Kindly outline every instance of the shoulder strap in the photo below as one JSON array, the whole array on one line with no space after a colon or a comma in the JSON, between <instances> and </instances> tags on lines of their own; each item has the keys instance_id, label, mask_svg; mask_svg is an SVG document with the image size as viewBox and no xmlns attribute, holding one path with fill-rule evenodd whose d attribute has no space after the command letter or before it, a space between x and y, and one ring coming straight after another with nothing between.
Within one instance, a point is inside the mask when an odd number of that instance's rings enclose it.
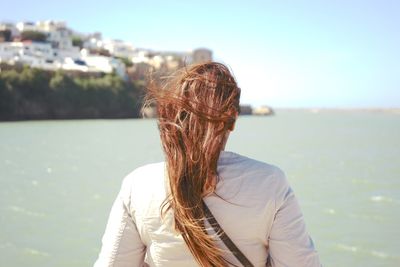
<instances>
[{"instance_id":1,"label":"shoulder strap","mask_svg":"<svg viewBox=\"0 0 400 267\"><path fill-rule=\"evenodd\" d=\"M203 200L203 206L206 217L208 221L213 228L215 232L219 235L221 239L226 246L233 254L241 264L245 267L252 267L254 266L232 241L229 237L224 231L219 224L207 206Z\"/></svg>"}]
</instances>

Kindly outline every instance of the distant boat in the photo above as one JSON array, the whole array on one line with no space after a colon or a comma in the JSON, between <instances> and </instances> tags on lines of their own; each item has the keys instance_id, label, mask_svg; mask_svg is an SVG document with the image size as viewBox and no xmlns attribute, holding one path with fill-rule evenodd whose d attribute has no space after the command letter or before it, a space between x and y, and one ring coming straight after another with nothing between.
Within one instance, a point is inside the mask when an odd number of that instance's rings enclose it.
<instances>
[{"instance_id":1,"label":"distant boat","mask_svg":"<svg viewBox=\"0 0 400 267\"><path fill-rule=\"evenodd\" d=\"M255 115L262 115L264 116L269 115L273 115L274 113L273 109L271 107L267 106L260 106L262 107L255 108L253 109L252 114Z\"/></svg>"}]
</instances>

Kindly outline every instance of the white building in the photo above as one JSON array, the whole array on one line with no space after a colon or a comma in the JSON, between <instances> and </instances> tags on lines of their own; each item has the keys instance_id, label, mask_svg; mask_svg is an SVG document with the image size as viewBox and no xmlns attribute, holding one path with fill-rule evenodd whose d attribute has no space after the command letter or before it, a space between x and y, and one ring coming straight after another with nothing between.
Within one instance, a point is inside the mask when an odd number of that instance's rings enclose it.
<instances>
[{"instance_id":1,"label":"white building","mask_svg":"<svg viewBox=\"0 0 400 267\"><path fill-rule=\"evenodd\" d=\"M73 46L72 41L72 30L68 29L65 21L58 21L48 20L46 21L39 21L36 23L37 29L47 35L47 41L51 43L51 47L52 46L58 61L62 64L66 64L65 61L68 57L68 64L66 65L71 66L70 61L75 62L81 58L80 49L81 48ZM81 69L81 64L75 64L77 69Z\"/></svg>"},{"instance_id":2,"label":"white building","mask_svg":"<svg viewBox=\"0 0 400 267\"><path fill-rule=\"evenodd\" d=\"M150 56L150 52L148 50L142 49L136 49L132 56L130 58L132 62L132 63L136 64L143 63L148 63Z\"/></svg>"},{"instance_id":3,"label":"white building","mask_svg":"<svg viewBox=\"0 0 400 267\"><path fill-rule=\"evenodd\" d=\"M87 65L88 66L90 71L98 71L106 73L111 73L115 70L116 74L123 78L127 77L126 76L126 70L125 65L121 60L111 57L104 56L100 55L93 55L86 49L82 49L81 53L82 59Z\"/></svg>"},{"instance_id":4,"label":"white building","mask_svg":"<svg viewBox=\"0 0 400 267\"><path fill-rule=\"evenodd\" d=\"M134 56L131 57L133 64L139 64L144 63L149 65L156 70L163 68L167 70L175 70L180 67L185 61L188 57L188 53L168 52L152 52L148 50L140 49L136 49Z\"/></svg>"},{"instance_id":5,"label":"white building","mask_svg":"<svg viewBox=\"0 0 400 267\"><path fill-rule=\"evenodd\" d=\"M65 21L59 21L48 20L44 21L38 21L37 20L36 25L39 30L47 32L54 31L61 28L64 29L68 28L67 27L67 25Z\"/></svg>"},{"instance_id":6,"label":"white building","mask_svg":"<svg viewBox=\"0 0 400 267\"><path fill-rule=\"evenodd\" d=\"M71 70L76 71L87 72L91 70L90 68L85 61L77 59L74 59L70 57L66 57L62 63L61 62L60 68L64 69L65 70Z\"/></svg>"},{"instance_id":7,"label":"white building","mask_svg":"<svg viewBox=\"0 0 400 267\"><path fill-rule=\"evenodd\" d=\"M10 62L10 63L14 61L14 59L18 58L20 55L20 51L24 49L21 48L21 45L16 45L16 43L6 42L2 43L0 43L0 61L3 62Z\"/></svg>"},{"instance_id":8,"label":"white building","mask_svg":"<svg viewBox=\"0 0 400 267\"><path fill-rule=\"evenodd\" d=\"M54 49L57 53L59 59L63 59L67 57L70 57L75 59L79 59L81 58L80 49L79 47L72 47L68 49Z\"/></svg>"},{"instance_id":9,"label":"white building","mask_svg":"<svg viewBox=\"0 0 400 267\"><path fill-rule=\"evenodd\" d=\"M149 59L148 64L149 64L155 68L156 70L161 68L162 64L166 61L165 60L161 55L156 55L154 56Z\"/></svg>"},{"instance_id":10,"label":"white building","mask_svg":"<svg viewBox=\"0 0 400 267\"><path fill-rule=\"evenodd\" d=\"M53 49L49 43L37 42L25 41L23 42L10 42L0 43L0 61L5 62L11 64L17 63L22 63L27 64L33 67L41 68L46 69L57 69L57 53Z\"/></svg>"},{"instance_id":11,"label":"white building","mask_svg":"<svg viewBox=\"0 0 400 267\"><path fill-rule=\"evenodd\" d=\"M91 49L97 49L102 48L103 45L102 40L95 37L91 37L84 41L83 46L84 48Z\"/></svg>"},{"instance_id":12,"label":"white building","mask_svg":"<svg viewBox=\"0 0 400 267\"><path fill-rule=\"evenodd\" d=\"M135 53L135 49L132 43L123 41L121 40L112 40L108 39L110 40L104 40L102 43L102 48L103 48L109 51L111 55L118 57L120 57L131 58Z\"/></svg>"},{"instance_id":13,"label":"white building","mask_svg":"<svg viewBox=\"0 0 400 267\"><path fill-rule=\"evenodd\" d=\"M25 41L23 42L8 42L0 43L0 62L4 62L10 64L20 63L29 65L38 68L52 70L60 69L87 72L99 72L110 73L114 71L122 78L126 78L126 73L125 64L118 59L111 57L96 55L91 55L86 49L82 49L82 53L78 57L60 56L59 52L63 50L55 49L50 43Z\"/></svg>"},{"instance_id":14,"label":"white building","mask_svg":"<svg viewBox=\"0 0 400 267\"><path fill-rule=\"evenodd\" d=\"M45 33L47 36L47 41L51 42L53 47L62 50L74 50L72 43L72 31L68 29L65 22L48 20L49 21L38 21L36 24L36 28L41 32Z\"/></svg>"},{"instance_id":15,"label":"white building","mask_svg":"<svg viewBox=\"0 0 400 267\"><path fill-rule=\"evenodd\" d=\"M16 24L16 28L17 28L19 32L28 31L38 31L38 29L35 23L33 22L20 22Z\"/></svg>"},{"instance_id":16,"label":"white building","mask_svg":"<svg viewBox=\"0 0 400 267\"><path fill-rule=\"evenodd\" d=\"M204 48L197 49L192 52L156 52L144 49L136 49L131 43L120 40L102 40L101 33L85 34L74 33L71 29L68 28L66 22L47 20L48 21L28 22L18 22L15 27L10 23L4 23L0 24L0 29L9 29L14 36L18 36L20 32L27 31L37 31L43 33L47 36L46 42L33 42L31 41L0 43L0 61L7 62L11 64L19 62L28 64L34 67L50 69L63 68L61 69L89 72L99 72L110 73L114 71L119 75L125 79L126 73L125 64L120 60L115 57L123 57L131 60L134 65L130 70L131 74L134 70L139 70L139 73L150 70L173 71L186 64L205 62L212 60L212 51ZM78 36L82 39L84 50L72 45L72 36ZM106 52L102 55L95 55L94 49L98 52ZM106 56L108 51L111 56Z\"/></svg>"},{"instance_id":17,"label":"white building","mask_svg":"<svg viewBox=\"0 0 400 267\"><path fill-rule=\"evenodd\" d=\"M194 64L201 63L211 61L212 61L212 51L208 49L202 48L201 48L194 50L192 53L192 63L196 63Z\"/></svg>"},{"instance_id":18,"label":"white building","mask_svg":"<svg viewBox=\"0 0 400 267\"><path fill-rule=\"evenodd\" d=\"M83 47L89 49L98 49L103 47L102 34L98 32L97 32L95 33L94 33L86 35L79 34L83 41Z\"/></svg>"},{"instance_id":19,"label":"white building","mask_svg":"<svg viewBox=\"0 0 400 267\"><path fill-rule=\"evenodd\" d=\"M191 57L190 53L182 52L162 52L161 55L163 56L165 63L164 62L165 67L169 70L175 70L181 67L186 63L190 63L190 59Z\"/></svg>"}]
</instances>

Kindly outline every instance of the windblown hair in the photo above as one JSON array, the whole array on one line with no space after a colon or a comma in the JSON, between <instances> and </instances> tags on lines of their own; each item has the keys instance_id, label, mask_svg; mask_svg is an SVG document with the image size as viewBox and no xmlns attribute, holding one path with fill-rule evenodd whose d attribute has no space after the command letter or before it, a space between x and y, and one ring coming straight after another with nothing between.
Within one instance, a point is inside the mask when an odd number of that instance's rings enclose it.
<instances>
[{"instance_id":1,"label":"windblown hair","mask_svg":"<svg viewBox=\"0 0 400 267\"><path fill-rule=\"evenodd\" d=\"M149 83L146 104L156 104L157 110L159 131L166 159L170 193L161 208L162 216L169 210L173 209L175 228L181 235L194 257L201 266L227 266L227 262L223 256L223 250L217 247L214 238L206 233L204 224L205 220L205 215L202 204L202 198L214 192L218 181L217 162L227 136L228 131L232 130L239 110L240 89L227 67L220 63L209 62L182 69L161 85L153 82Z\"/></svg>"}]
</instances>

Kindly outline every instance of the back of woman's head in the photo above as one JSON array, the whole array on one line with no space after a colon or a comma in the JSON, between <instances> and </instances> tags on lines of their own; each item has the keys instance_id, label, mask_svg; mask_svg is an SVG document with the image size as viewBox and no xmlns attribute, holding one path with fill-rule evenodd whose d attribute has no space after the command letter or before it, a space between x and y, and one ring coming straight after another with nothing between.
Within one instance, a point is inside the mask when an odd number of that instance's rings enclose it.
<instances>
[{"instance_id":1,"label":"back of woman's head","mask_svg":"<svg viewBox=\"0 0 400 267\"><path fill-rule=\"evenodd\" d=\"M169 210L173 210L175 221L175 228L183 237L190 250L200 265L205 266L225 266L226 262L222 256L223 251L217 248L212 237L205 232L204 225L204 213L201 199L206 195L214 191L218 179L217 164L220 153L224 146L228 134L233 128L239 109L240 90L227 67L220 63L208 62L180 70L160 86L151 82L148 90L147 103L154 103L157 108L159 131L166 159L169 182L170 194L164 203L162 210L163 214Z\"/></svg>"}]
</instances>

